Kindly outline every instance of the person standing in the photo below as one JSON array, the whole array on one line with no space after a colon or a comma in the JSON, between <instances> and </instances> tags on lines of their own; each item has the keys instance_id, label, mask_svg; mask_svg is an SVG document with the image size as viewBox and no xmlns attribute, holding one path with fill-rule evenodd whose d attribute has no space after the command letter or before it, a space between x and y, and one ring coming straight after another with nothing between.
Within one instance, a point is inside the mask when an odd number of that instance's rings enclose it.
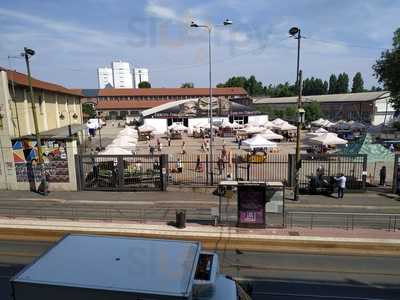
<instances>
[{"instance_id":1,"label":"person standing","mask_svg":"<svg viewBox=\"0 0 400 300\"><path fill-rule=\"evenodd\" d=\"M391 152L394 152L395 149L393 144L390 144L389 149Z\"/></svg>"},{"instance_id":2,"label":"person standing","mask_svg":"<svg viewBox=\"0 0 400 300\"><path fill-rule=\"evenodd\" d=\"M171 138L169 135L167 141L168 139L168 147L171 147Z\"/></svg>"},{"instance_id":3,"label":"person standing","mask_svg":"<svg viewBox=\"0 0 400 300\"><path fill-rule=\"evenodd\" d=\"M184 141L182 142L181 151L182 155L185 155L186 153L185 146L185 142Z\"/></svg>"},{"instance_id":4,"label":"person standing","mask_svg":"<svg viewBox=\"0 0 400 300\"><path fill-rule=\"evenodd\" d=\"M383 166L380 171L380 181L379 185L385 186L386 176L386 166Z\"/></svg>"},{"instance_id":5,"label":"person standing","mask_svg":"<svg viewBox=\"0 0 400 300\"><path fill-rule=\"evenodd\" d=\"M200 172L201 166L201 164L200 155L197 155L196 164L195 171Z\"/></svg>"},{"instance_id":6,"label":"person standing","mask_svg":"<svg viewBox=\"0 0 400 300\"><path fill-rule=\"evenodd\" d=\"M346 187L346 180L347 180L343 173L342 174L341 172L340 177L335 177L335 179L338 183L338 197L336 198L343 199L344 195L344 191Z\"/></svg>"},{"instance_id":7,"label":"person standing","mask_svg":"<svg viewBox=\"0 0 400 300\"><path fill-rule=\"evenodd\" d=\"M176 162L176 166L177 170L178 173L182 173L183 167L182 168L182 163L179 157Z\"/></svg>"}]
</instances>

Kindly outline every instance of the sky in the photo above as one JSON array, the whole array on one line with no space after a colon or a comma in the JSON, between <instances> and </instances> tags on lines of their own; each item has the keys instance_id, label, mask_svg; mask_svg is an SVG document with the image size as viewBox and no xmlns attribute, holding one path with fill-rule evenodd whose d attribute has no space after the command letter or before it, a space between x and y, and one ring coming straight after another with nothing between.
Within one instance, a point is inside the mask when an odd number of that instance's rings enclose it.
<instances>
[{"instance_id":1,"label":"sky","mask_svg":"<svg viewBox=\"0 0 400 300\"><path fill-rule=\"evenodd\" d=\"M133 66L148 68L152 87L178 87L184 82L193 82L196 87L206 87L208 83L208 31L204 28L193 28L189 26L191 21L212 26L212 85L225 81L232 76L254 76L265 84L275 84L283 82L294 82L296 77L297 40L289 37L288 30L294 26L299 27L304 37L301 41L301 67L304 77L319 77L327 81L332 73L347 72L351 79L357 71L362 73L366 89L377 84L371 67L384 49L391 48L393 33L400 25L400 0L249 0L187 1L171 0L71 0L67 1L55 0L28 1L24 0L1 0L0 5L0 66L26 72L24 62L19 56L24 47L32 48L37 52L31 60L32 73L34 77L73 88L97 88L97 68L110 65L113 60L129 61ZM232 26L220 26L227 17L233 22Z\"/></svg>"}]
</instances>

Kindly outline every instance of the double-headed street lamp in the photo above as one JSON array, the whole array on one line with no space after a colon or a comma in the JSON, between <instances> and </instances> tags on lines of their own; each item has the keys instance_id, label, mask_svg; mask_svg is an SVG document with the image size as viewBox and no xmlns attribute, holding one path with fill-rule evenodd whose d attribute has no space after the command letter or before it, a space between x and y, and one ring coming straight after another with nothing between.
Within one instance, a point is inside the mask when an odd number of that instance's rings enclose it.
<instances>
[{"instance_id":1,"label":"double-headed street lamp","mask_svg":"<svg viewBox=\"0 0 400 300\"><path fill-rule=\"evenodd\" d=\"M289 31L290 36L291 36L298 40L297 55L297 64L296 83L296 87L298 92L297 113L298 117L297 124L296 151L296 168L295 177L294 196L294 200L298 202L299 194L299 175L301 164L300 147L301 131L301 127L304 122L305 111L302 107L302 72L300 69L300 50L301 38L302 38L300 29L296 27L292 27Z\"/></svg>"},{"instance_id":2,"label":"double-headed street lamp","mask_svg":"<svg viewBox=\"0 0 400 300\"><path fill-rule=\"evenodd\" d=\"M210 133L210 176L211 184L213 184L213 120L212 97L212 70L211 47L211 34L214 27L221 26L225 26L232 25L232 21L228 19L227 19L220 25L211 25L199 24L192 21L190 27L197 28L206 28L208 32L209 54L209 111Z\"/></svg>"}]
</instances>

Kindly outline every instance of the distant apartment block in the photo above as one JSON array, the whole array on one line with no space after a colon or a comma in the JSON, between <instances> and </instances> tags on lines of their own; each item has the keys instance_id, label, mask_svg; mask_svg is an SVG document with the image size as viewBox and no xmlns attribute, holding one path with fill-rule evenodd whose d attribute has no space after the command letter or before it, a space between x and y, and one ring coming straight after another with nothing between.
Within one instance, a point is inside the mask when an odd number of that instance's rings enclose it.
<instances>
[{"instance_id":1,"label":"distant apartment block","mask_svg":"<svg viewBox=\"0 0 400 300\"><path fill-rule=\"evenodd\" d=\"M104 68L98 68L97 73L98 71L98 85L100 89L102 89L108 87L113 87L114 84L113 79L113 72L112 68L106 67L102 67Z\"/></svg>"},{"instance_id":2,"label":"distant apartment block","mask_svg":"<svg viewBox=\"0 0 400 300\"><path fill-rule=\"evenodd\" d=\"M118 61L113 61L112 64L113 79L114 85L113 83L114 88L132 88L133 86L133 81L129 63L128 62Z\"/></svg>"},{"instance_id":3,"label":"distant apartment block","mask_svg":"<svg viewBox=\"0 0 400 300\"><path fill-rule=\"evenodd\" d=\"M134 68L134 80L135 88L138 88L140 83L143 82L149 82L149 74L148 69L144 68Z\"/></svg>"}]
</instances>

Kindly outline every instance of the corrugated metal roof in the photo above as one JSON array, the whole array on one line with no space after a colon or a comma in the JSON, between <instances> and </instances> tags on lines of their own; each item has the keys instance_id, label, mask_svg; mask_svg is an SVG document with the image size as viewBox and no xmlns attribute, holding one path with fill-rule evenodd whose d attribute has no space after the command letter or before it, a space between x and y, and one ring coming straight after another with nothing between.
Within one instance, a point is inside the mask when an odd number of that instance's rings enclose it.
<instances>
[{"instance_id":1,"label":"corrugated metal roof","mask_svg":"<svg viewBox=\"0 0 400 300\"><path fill-rule=\"evenodd\" d=\"M314 101L319 102L358 102L371 101L379 99L388 97L390 96L389 92L385 91L378 92L366 92L358 93L336 94L322 95L302 96L303 102L310 102ZM260 98L254 98L253 101L254 104L285 104L296 103L298 98L297 95L293 97L282 97L272 98L268 97Z\"/></svg>"}]
</instances>

